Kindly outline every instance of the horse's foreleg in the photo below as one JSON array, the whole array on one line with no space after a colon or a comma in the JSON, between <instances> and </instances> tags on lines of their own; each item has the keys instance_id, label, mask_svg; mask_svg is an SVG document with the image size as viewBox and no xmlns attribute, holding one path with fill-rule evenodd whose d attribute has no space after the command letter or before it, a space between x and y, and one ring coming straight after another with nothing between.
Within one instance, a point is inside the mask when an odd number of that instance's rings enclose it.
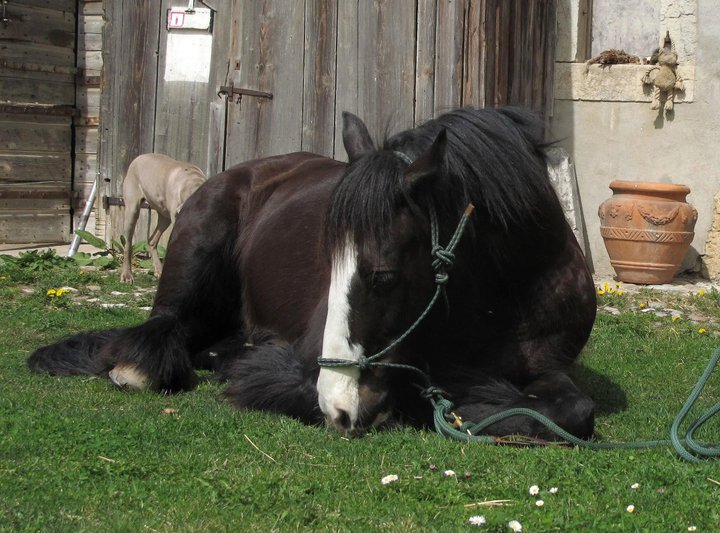
<instances>
[{"instance_id":1,"label":"horse's foreleg","mask_svg":"<svg viewBox=\"0 0 720 533\"><path fill-rule=\"evenodd\" d=\"M544 415L565 430L580 438L589 438L594 432L594 403L591 398L582 392L564 372L550 372L539 377L520 390L507 382L500 381L470 389L466 397L459 401L455 412L464 420L470 422L479 422L492 415L511 408L526 408L534 410ZM562 439L539 422L529 417L518 416L503 420L489 427L484 433L496 436L521 435L552 441Z\"/></svg>"},{"instance_id":2,"label":"horse's foreleg","mask_svg":"<svg viewBox=\"0 0 720 533\"><path fill-rule=\"evenodd\" d=\"M169 244L150 319L143 324L126 330L106 346L106 359L115 362L110 377L119 386L167 391L187 390L193 387L197 380L192 356L240 329L241 292L240 275L234 251L238 228L236 205L225 201L225 189L215 190L209 187L203 195L189 201L177 219Z\"/></svg>"},{"instance_id":3,"label":"horse's foreleg","mask_svg":"<svg viewBox=\"0 0 720 533\"><path fill-rule=\"evenodd\" d=\"M150 254L153 264L155 276L159 278L162 271L162 265L157 250L158 245L162 234L166 231L170 224L170 219L169 219L158 212L158 220L148 242Z\"/></svg>"}]
</instances>

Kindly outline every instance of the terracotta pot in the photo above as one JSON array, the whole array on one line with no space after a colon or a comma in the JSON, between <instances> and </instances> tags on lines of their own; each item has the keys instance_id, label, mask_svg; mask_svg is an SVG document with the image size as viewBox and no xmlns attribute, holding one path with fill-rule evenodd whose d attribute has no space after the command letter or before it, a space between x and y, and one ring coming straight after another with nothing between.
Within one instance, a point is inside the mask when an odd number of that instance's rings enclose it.
<instances>
[{"instance_id":1,"label":"terracotta pot","mask_svg":"<svg viewBox=\"0 0 720 533\"><path fill-rule=\"evenodd\" d=\"M614 195L600 205L598 214L601 220L601 233L613 267L619 280L639 284L659 284L671 282L689 248L694 235L694 228L697 218L697 210L684 200L691 189L683 185L660 183L623 181L617 180L609 183Z\"/></svg>"}]
</instances>

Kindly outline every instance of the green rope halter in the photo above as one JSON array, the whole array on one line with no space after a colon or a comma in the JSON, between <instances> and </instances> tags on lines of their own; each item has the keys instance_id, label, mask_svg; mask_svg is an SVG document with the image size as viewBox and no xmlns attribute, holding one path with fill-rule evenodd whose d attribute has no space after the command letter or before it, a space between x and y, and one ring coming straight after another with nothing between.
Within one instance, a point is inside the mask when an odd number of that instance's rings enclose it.
<instances>
[{"instance_id":1,"label":"green rope halter","mask_svg":"<svg viewBox=\"0 0 720 533\"><path fill-rule=\"evenodd\" d=\"M408 329L383 349L368 357L362 356L357 360L353 360L318 357L318 363L320 367L335 368L357 366L361 371L372 366L410 370L421 376L427 387L430 387L430 380L426 373L414 366L404 364L383 362L378 360L410 335L431 311L441 295L447 300L445 292L445 286L449 279L448 271L452 268L455 256L454 251L458 244L474 208L472 203L468 204L447 246L443 247L439 245L439 233L437 213L434 204L431 203L429 208L431 232L431 252L434 258L432 265L435 275L435 292L424 310Z\"/></svg>"}]
</instances>

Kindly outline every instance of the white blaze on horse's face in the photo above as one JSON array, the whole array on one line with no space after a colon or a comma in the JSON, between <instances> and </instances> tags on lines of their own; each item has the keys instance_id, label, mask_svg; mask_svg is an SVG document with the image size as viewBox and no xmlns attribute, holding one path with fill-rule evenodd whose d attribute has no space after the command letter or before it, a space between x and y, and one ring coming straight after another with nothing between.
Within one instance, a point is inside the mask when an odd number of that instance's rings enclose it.
<instances>
[{"instance_id":1,"label":"white blaze on horse's face","mask_svg":"<svg viewBox=\"0 0 720 533\"><path fill-rule=\"evenodd\" d=\"M354 245L349 243L344 248L343 254L335 258L333 262L328 300L328 310L323 339L322 358L346 359L356 361L363 355L363 347L350 342L350 304L349 300L351 281L357 270L357 253ZM340 432L348 432L355 428L359 413L359 369L355 366L336 368L321 368L317 383L319 405L328 423L334 425Z\"/></svg>"}]
</instances>

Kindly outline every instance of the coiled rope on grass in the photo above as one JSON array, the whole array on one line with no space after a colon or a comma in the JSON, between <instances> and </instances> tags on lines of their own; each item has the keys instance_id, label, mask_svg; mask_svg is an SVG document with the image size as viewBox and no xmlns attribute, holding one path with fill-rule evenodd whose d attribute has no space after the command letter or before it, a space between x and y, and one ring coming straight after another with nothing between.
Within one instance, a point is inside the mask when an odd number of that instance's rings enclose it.
<instances>
[{"instance_id":1,"label":"coiled rope on grass","mask_svg":"<svg viewBox=\"0 0 720 533\"><path fill-rule=\"evenodd\" d=\"M676 416L670 428L669 439L651 440L642 440L629 442L607 443L586 440L578 438L564 430L547 417L535 410L524 408L512 408L496 413L477 423L467 422L462 423L453 413L453 404L439 393L431 399L434 409L434 423L436 431L443 436L456 440L473 441L491 444L508 443L507 440L480 434L486 429L498 422L517 416L531 417L569 444L594 450L643 449L672 446L680 457L690 462L698 463L708 459L720 457L720 444L701 443L695 439L695 434L700 428L720 411L720 401L706 411L691 424L683 436L680 435L681 426L698 399L720 360L720 347L714 353L705 370L694 387L682 408ZM539 444L535 439L520 438L516 442L522 444Z\"/></svg>"}]
</instances>

